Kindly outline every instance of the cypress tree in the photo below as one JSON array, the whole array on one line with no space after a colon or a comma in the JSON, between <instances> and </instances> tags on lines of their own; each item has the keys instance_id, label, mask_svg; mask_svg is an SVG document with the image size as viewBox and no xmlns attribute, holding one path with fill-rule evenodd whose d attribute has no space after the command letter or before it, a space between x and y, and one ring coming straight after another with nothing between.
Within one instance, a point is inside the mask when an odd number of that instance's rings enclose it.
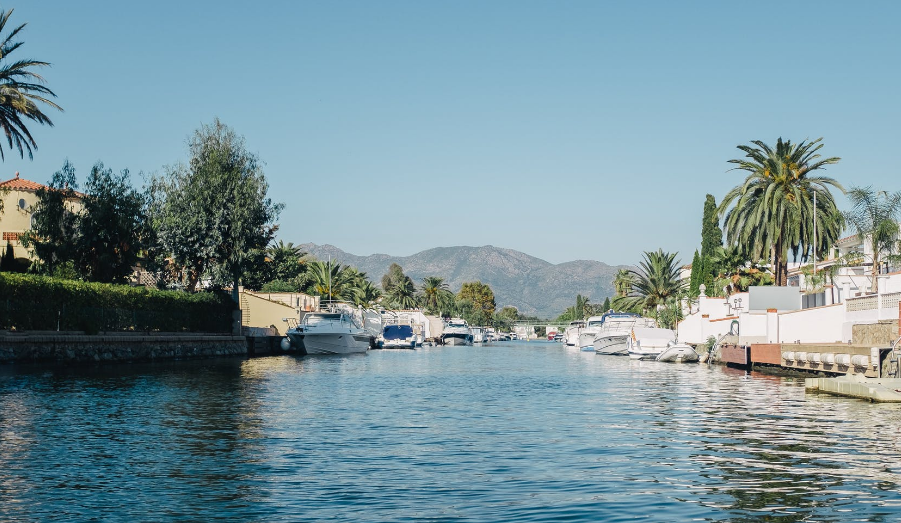
<instances>
[{"instance_id":1,"label":"cypress tree","mask_svg":"<svg viewBox=\"0 0 901 523\"><path fill-rule=\"evenodd\" d=\"M701 275L702 275L703 267L698 250L695 250L691 265L690 286L690 292L694 295L699 294L699 287L702 282Z\"/></svg>"},{"instance_id":2,"label":"cypress tree","mask_svg":"<svg viewBox=\"0 0 901 523\"><path fill-rule=\"evenodd\" d=\"M698 284L704 283L708 289L712 288L714 280L717 275L717 269L711 261L712 258L717 248L722 246L723 233L719 226L719 220L717 214L717 209L715 198L711 195L707 193L704 208L702 222L702 240L700 256L703 267L703 279Z\"/></svg>"},{"instance_id":3,"label":"cypress tree","mask_svg":"<svg viewBox=\"0 0 901 523\"><path fill-rule=\"evenodd\" d=\"M608 312L611 308L611 302L609 297L606 297L604 302L603 303L603 312Z\"/></svg>"}]
</instances>

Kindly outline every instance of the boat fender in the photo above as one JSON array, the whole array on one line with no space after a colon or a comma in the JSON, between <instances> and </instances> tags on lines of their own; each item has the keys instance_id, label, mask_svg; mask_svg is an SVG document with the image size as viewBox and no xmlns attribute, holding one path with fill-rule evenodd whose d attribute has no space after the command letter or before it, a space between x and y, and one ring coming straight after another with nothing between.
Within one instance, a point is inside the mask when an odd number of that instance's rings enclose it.
<instances>
[{"instance_id":1,"label":"boat fender","mask_svg":"<svg viewBox=\"0 0 901 523\"><path fill-rule=\"evenodd\" d=\"M287 351L291 349L292 345L290 340L287 336L280 341L280 345L281 349Z\"/></svg>"},{"instance_id":2,"label":"boat fender","mask_svg":"<svg viewBox=\"0 0 901 523\"><path fill-rule=\"evenodd\" d=\"M793 362L795 357L795 353L792 351L787 351L782 353L782 355L783 359L787 362Z\"/></svg>"},{"instance_id":3,"label":"boat fender","mask_svg":"<svg viewBox=\"0 0 901 523\"><path fill-rule=\"evenodd\" d=\"M837 354L835 357L835 361L837 365L843 366L845 367L849 367L851 363L851 356L848 354Z\"/></svg>"},{"instance_id":4,"label":"boat fender","mask_svg":"<svg viewBox=\"0 0 901 523\"><path fill-rule=\"evenodd\" d=\"M865 355L853 355L851 358L851 363L856 367L865 367L869 366L870 362L870 357Z\"/></svg>"}]
</instances>

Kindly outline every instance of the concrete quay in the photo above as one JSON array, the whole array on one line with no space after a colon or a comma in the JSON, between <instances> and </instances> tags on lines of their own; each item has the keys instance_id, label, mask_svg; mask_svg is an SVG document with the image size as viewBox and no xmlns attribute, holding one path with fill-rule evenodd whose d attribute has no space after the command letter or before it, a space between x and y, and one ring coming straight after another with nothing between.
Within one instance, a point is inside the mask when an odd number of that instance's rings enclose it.
<instances>
[{"instance_id":1,"label":"concrete quay","mask_svg":"<svg viewBox=\"0 0 901 523\"><path fill-rule=\"evenodd\" d=\"M832 395L851 397L863 399L874 402L887 403L901 403L901 378L868 378L854 374L834 378L805 378L805 387L807 392L814 393L824 393Z\"/></svg>"}]
</instances>

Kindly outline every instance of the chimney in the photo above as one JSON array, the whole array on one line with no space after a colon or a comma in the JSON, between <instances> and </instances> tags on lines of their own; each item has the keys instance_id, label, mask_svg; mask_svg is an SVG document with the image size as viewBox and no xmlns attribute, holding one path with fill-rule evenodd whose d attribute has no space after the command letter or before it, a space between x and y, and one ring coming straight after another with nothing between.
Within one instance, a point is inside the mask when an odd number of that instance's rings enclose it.
<instances>
[{"instance_id":1,"label":"chimney","mask_svg":"<svg viewBox=\"0 0 901 523\"><path fill-rule=\"evenodd\" d=\"M20 175L18 171L16 171L15 174L15 179L19 179Z\"/></svg>"}]
</instances>

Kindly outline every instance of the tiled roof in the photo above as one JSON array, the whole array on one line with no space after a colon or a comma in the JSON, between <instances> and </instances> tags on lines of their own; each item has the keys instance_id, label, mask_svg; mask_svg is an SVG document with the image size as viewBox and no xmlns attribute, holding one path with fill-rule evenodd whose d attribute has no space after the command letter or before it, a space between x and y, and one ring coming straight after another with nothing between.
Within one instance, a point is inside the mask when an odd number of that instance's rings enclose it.
<instances>
[{"instance_id":1,"label":"tiled roof","mask_svg":"<svg viewBox=\"0 0 901 523\"><path fill-rule=\"evenodd\" d=\"M48 188L47 186L33 181L20 178L17 171L15 178L0 182L0 188L3 188L15 191L25 191L34 192L42 188ZM77 191L73 191L75 197L80 198L84 198L84 194Z\"/></svg>"},{"instance_id":2,"label":"tiled roof","mask_svg":"<svg viewBox=\"0 0 901 523\"><path fill-rule=\"evenodd\" d=\"M0 182L0 186L12 190L18 190L35 191L40 188L44 188L47 186L31 181L17 177L6 181Z\"/></svg>"}]
</instances>

